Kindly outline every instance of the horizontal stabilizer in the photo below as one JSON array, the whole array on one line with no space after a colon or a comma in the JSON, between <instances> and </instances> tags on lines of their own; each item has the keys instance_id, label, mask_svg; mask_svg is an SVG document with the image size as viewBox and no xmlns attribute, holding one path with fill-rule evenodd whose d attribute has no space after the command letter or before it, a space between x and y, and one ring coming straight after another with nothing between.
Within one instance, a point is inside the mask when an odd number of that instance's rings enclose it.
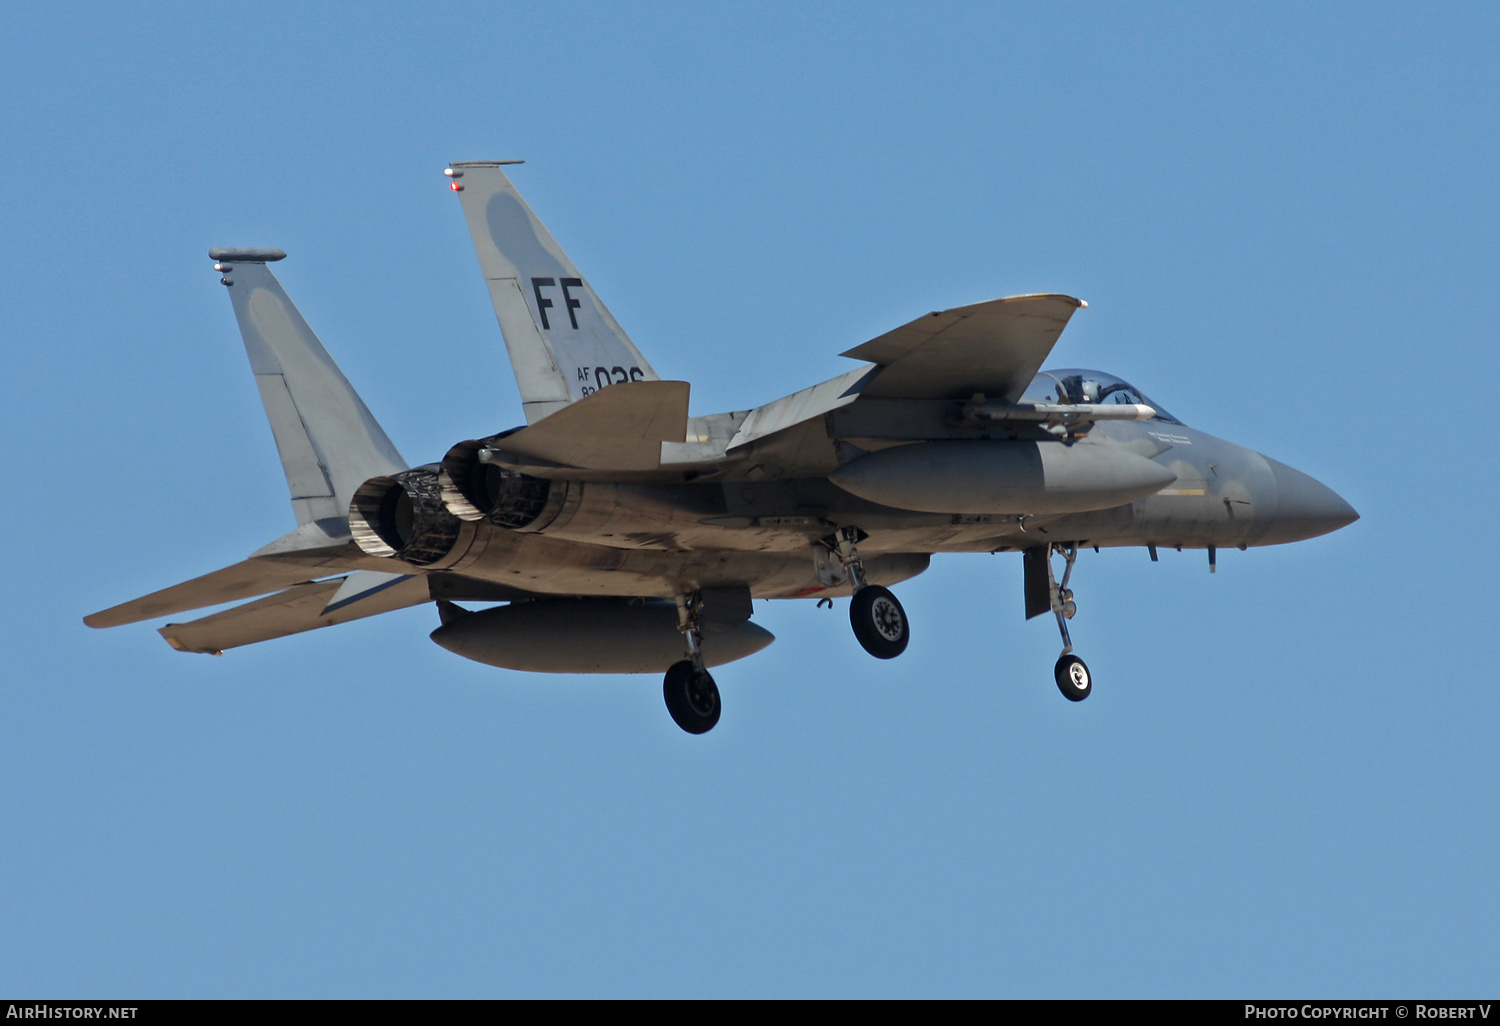
<instances>
[{"instance_id":1,"label":"horizontal stabilizer","mask_svg":"<svg viewBox=\"0 0 1500 1026\"><path fill-rule=\"evenodd\" d=\"M316 569L273 561L251 559L121 604L85 617L84 624L96 628L105 628L249 598L287 587L320 575Z\"/></svg>"},{"instance_id":2,"label":"horizontal stabilizer","mask_svg":"<svg viewBox=\"0 0 1500 1026\"><path fill-rule=\"evenodd\" d=\"M1065 295L1030 295L999 299L929 314L850 350L841 355L877 363L882 369L861 393L868 397L915 399L962 399L978 394L1010 403L1017 401L1041 367L1074 312L1086 304Z\"/></svg>"},{"instance_id":3,"label":"horizontal stabilizer","mask_svg":"<svg viewBox=\"0 0 1500 1026\"><path fill-rule=\"evenodd\" d=\"M605 388L561 409L541 421L496 441L495 446L505 452L571 467L619 471L654 470L660 466L661 442L685 442L690 384L676 381L640 381L621 383Z\"/></svg>"},{"instance_id":4,"label":"horizontal stabilizer","mask_svg":"<svg viewBox=\"0 0 1500 1026\"><path fill-rule=\"evenodd\" d=\"M347 578L298 584L284 591L192 622L166 625L158 631L176 649L189 652L212 653L345 622L431 601L424 576L405 577L357 595L352 600L335 604L332 600L348 583L361 577L357 574Z\"/></svg>"}]
</instances>

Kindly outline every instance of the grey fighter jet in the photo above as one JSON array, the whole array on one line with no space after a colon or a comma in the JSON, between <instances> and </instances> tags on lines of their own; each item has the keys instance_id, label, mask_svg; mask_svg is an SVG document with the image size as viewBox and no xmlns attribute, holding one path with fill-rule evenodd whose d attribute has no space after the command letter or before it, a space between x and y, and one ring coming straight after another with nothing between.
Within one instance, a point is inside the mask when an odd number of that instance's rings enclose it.
<instances>
[{"instance_id":1,"label":"grey fighter jet","mask_svg":"<svg viewBox=\"0 0 1500 1026\"><path fill-rule=\"evenodd\" d=\"M1026 618L1053 613L1063 644L1054 679L1066 699L1086 699L1093 679L1069 640L1074 560L1085 547L1206 548L1211 570L1218 547L1281 544L1325 534L1358 518L1330 488L1284 464L1184 425L1130 384L1105 372L1040 368L1082 301L1063 295L1024 295L929 313L848 351L860 364L846 374L753 409L691 417L688 382L662 380L511 183L498 161L454 163L444 172L461 205L519 386L526 424L457 443L437 462L409 467L316 337L267 265L286 255L273 249L213 249L210 255L230 298L282 462L298 527L239 563L86 617L90 627L114 626L232 602L243 604L159 630L174 649L211 653L413 605L434 602L440 624L430 637L451 652L489 665L533 672L663 673L666 708L683 731L705 733L720 719L720 693L707 668L749 656L774 639L751 621L753 598L848 598L853 633L871 656L889 660L908 646L909 619L889 587L922 572L935 552L1021 553Z\"/></svg>"}]
</instances>

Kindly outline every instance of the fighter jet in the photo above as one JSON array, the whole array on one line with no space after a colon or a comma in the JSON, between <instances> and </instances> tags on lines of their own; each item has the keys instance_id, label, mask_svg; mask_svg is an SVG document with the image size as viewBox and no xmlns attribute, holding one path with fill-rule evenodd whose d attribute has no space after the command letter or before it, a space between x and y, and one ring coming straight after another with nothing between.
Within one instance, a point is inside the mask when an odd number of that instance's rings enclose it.
<instances>
[{"instance_id":1,"label":"fighter jet","mask_svg":"<svg viewBox=\"0 0 1500 1026\"><path fill-rule=\"evenodd\" d=\"M1110 546L1204 549L1213 570L1218 548L1282 544L1323 535L1358 518L1333 490L1287 465L1187 426L1125 380L1093 370L1041 369L1072 315L1087 304L1063 294L1021 295L926 314L843 353L860 364L841 376L752 409L692 417L688 382L662 380L501 169L517 161L455 162L444 172L460 203L519 387L526 424L458 442L438 461L413 467L404 460L288 297L268 265L286 256L276 249L216 248L208 253L228 293L283 466L298 526L239 563L86 617L86 625L104 628L252 598L206 617L159 628L167 643L184 652L212 653L423 603L437 607L432 641L461 656L504 669L561 673L663 673L666 709L684 732L706 733L720 720L721 694L708 668L749 656L774 638L752 620L752 599L844 599L858 643L876 659L899 657L910 639L908 615L890 588L926 570L932 553L1020 553L1026 619L1052 613L1063 642L1053 675L1062 695L1076 703L1092 693L1091 671L1074 651L1067 624L1077 610L1070 582L1079 551Z\"/></svg>"}]
</instances>

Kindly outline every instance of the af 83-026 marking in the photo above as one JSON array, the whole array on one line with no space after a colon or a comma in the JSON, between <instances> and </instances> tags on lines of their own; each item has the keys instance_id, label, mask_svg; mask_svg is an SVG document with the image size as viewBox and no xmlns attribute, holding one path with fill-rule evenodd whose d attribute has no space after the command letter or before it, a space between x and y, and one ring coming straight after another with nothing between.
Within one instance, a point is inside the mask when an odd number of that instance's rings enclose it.
<instances>
[{"instance_id":1,"label":"af 83-026 marking","mask_svg":"<svg viewBox=\"0 0 1500 1026\"><path fill-rule=\"evenodd\" d=\"M589 395L608 385L643 380L644 374L640 367L625 368L617 366L612 368L606 368L601 366L592 368L584 367L576 367L576 377L579 382L590 382L592 377L592 384L581 384L580 389L584 395Z\"/></svg>"}]
</instances>

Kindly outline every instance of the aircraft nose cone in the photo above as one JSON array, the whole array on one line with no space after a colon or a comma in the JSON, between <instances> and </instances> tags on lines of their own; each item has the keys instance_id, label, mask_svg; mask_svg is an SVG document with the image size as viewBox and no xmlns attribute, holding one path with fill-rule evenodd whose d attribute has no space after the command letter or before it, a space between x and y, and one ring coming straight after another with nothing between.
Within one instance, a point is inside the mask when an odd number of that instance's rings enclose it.
<instances>
[{"instance_id":1,"label":"aircraft nose cone","mask_svg":"<svg viewBox=\"0 0 1500 1026\"><path fill-rule=\"evenodd\" d=\"M1303 540L1332 532L1359 519L1359 514L1337 493L1312 477L1274 460L1266 458L1275 482L1277 495L1275 513L1258 540L1258 544L1273 544Z\"/></svg>"}]
</instances>

